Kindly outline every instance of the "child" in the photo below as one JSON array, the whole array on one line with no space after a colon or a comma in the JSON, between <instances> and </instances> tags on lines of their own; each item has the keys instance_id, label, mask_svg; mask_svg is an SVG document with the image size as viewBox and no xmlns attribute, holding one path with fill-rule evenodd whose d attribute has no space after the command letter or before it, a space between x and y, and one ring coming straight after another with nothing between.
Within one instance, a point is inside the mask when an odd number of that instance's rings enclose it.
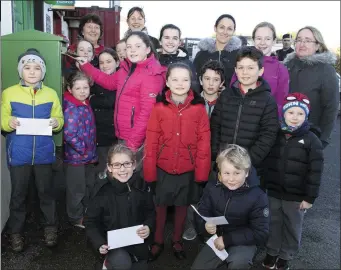
<instances>
[{"instance_id":1,"label":"child","mask_svg":"<svg viewBox=\"0 0 341 270\"><path fill-rule=\"evenodd\" d=\"M90 79L79 70L69 75L67 82L67 90L64 94L64 101L63 106L65 122L64 129L64 161L66 164L66 200L67 212L70 222L75 226L84 228L82 221L84 210L87 204L89 193L94 184L94 163L97 162L96 145L96 132L94 115L90 106L88 98L90 93Z\"/></svg>"},{"instance_id":2,"label":"child","mask_svg":"<svg viewBox=\"0 0 341 270\"><path fill-rule=\"evenodd\" d=\"M121 62L125 60L124 59L127 57L126 48L126 41L127 40L123 39L119 41L116 46L115 49L119 57L119 61Z\"/></svg>"},{"instance_id":3,"label":"child","mask_svg":"<svg viewBox=\"0 0 341 270\"><path fill-rule=\"evenodd\" d=\"M54 246L57 242L57 224L56 205L53 193L53 187L52 164L55 160L55 147L52 136L32 135L16 135L16 129L20 124L18 117L25 118L50 119L50 124L54 132L60 131L64 123L62 111L58 96L54 90L44 85L43 82L46 72L45 60L36 49L28 49L25 53L21 54L18 59L18 72L21 79L19 84L13 86L6 89L2 92L1 109L1 129L7 133L6 137L8 164L10 172L12 187L10 205L10 215L7 224L8 231L10 235L11 246L14 251L19 252L23 250L24 244L22 233L25 222L26 210L25 200L28 193L28 188L31 175L34 172L35 183L40 201L40 207L44 217L45 229L44 228L45 244L48 246Z\"/></svg>"},{"instance_id":4,"label":"child","mask_svg":"<svg viewBox=\"0 0 341 270\"><path fill-rule=\"evenodd\" d=\"M227 263L229 269L248 269L251 267L253 258L256 252L256 246L260 246L265 244L269 233L269 217L268 200L266 194L258 187L258 183L252 183L247 177L251 168L251 164L250 157L247 150L237 145L232 145L227 146L217 157L218 176L219 182L215 186L208 187L199 203L198 212L202 215L208 217L224 216L229 224L217 226L206 222L197 215L197 227L199 232L206 230L208 234L219 236L214 242L215 247L219 250L226 250L228 254L227 260L223 261L214 253L210 246L205 245L197 256L191 268L192 270L201 269L215 269Z\"/></svg>"},{"instance_id":5,"label":"child","mask_svg":"<svg viewBox=\"0 0 341 270\"><path fill-rule=\"evenodd\" d=\"M102 254L107 254L105 262L106 269L129 269L144 270L148 269L147 261L148 259L148 237L153 230L155 225L155 209L151 193L139 173L134 173L136 166L135 154L127 147L120 144L111 147L108 153L106 178L99 181L94 190L94 195L86 212L84 221L87 236L95 248ZM107 231L114 230L143 224L143 227L137 230L138 236L145 240L144 244L133 245L116 249L109 250L106 235Z\"/></svg>"},{"instance_id":6,"label":"child","mask_svg":"<svg viewBox=\"0 0 341 270\"><path fill-rule=\"evenodd\" d=\"M269 198L271 215L270 232L270 236L267 243L267 255L263 263L266 268L289 269L288 263L299 250L302 231L302 225L305 211L310 208L318 196L323 167L323 148L320 140L312 131L308 123L308 119L310 108L309 100L304 94L298 93L291 93L284 99L283 108L283 119L281 123L281 129L279 133L275 144L265 162L265 171L264 178Z\"/></svg>"},{"instance_id":7,"label":"child","mask_svg":"<svg viewBox=\"0 0 341 270\"><path fill-rule=\"evenodd\" d=\"M224 67L219 61L213 60L208 62L202 67L200 76L199 77L200 83L202 86L203 90L201 94L205 101L205 106L207 112L210 118L219 95L220 90L223 88L225 75L224 74Z\"/></svg>"},{"instance_id":8,"label":"child","mask_svg":"<svg viewBox=\"0 0 341 270\"><path fill-rule=\"evenodd\" d=\"M181 238L186 218L187 207L192 203L197 203L200 197L194 198L200 190L197 184L207 182L210 169L210 139L209 120L204 105L204 100L190 88L191 82L191 70L186 64L179 62L169 66L166 76L168 89L164 92L153 109L147 127L145 149L145 157L143 165L145 181L155 186L156 211L157 217L154 244L152 248L150 260L154 260L162 253L164 246L164 228L166 220L167 207L175 205L175 212L174 231L172 241L172 245L175 256L179 259L184 259L185 255Z\"/></svg>"},{"instance_id":9,"label":"child","mask_svg":"<svg viewBox=\"0 0 341 270\"><path fill-rule=\"evenodd\" d=\"M199 77L200 83L202 86L203 90L201 94L205 101L205 106L208 116L210 117L216 103L217 97L218 99L218 94L219 90L223 87L225 75L224 74L224 67L219 61L213 60L207 62L202 68ZM188 207L187 220L187 227L188 227L185 231L183 235L183 239L189 241L196 239L197 234L193 226L194 212L192 207Z\"/></svg>"},{"instance_id":10,"label":"child","mask_svg":"<svg viewBox=\"0 0 341 270\"><path fill-rule=\"evenodd\" d=\"M268 84L261 76L264 71L263 64L263 56L262 52L253 47L242 47L237 54L235 70L237 75L238 81L235 82L232 87L224 90L219 97L211 116L211 135L212 159L214 160L219 152L221 147L227 144L237 144L247 149L250 153L252 164L259 173L262 162L269 152L275 141L278 128L278 121L277 106L276 102L272 96L270 88Z\"/></svg>"}]
</instances>

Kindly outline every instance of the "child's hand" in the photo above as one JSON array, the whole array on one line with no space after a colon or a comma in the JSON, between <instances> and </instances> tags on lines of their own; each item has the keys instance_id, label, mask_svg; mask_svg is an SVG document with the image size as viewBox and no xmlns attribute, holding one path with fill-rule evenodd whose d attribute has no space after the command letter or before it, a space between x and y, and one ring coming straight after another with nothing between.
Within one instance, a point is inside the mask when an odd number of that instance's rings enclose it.
<instances>
[{"instance_id":1,"label":"child's hand","mask_svg":"<svg viewBox=\"0 0 341 270\"><path fill-rule=\"evenodd\" d=\"M150 230L148 226L143 226L143 227L138 229L137 232L137 234L140 238L145 239L149 236L150 232Z\"/></svg>"},{"instance_id":2,"label":"child's hand","mask_svg":"<svg viewBox=\"0 0 341 270\"><path fill-rule=\"evenodd\" d=\"M16 129L18 125L19 126L20 126L20 122L18 121L16 117L11 117L11 119L9 121L9 125L12 129Z\"/></svg>"},{"instance_id":3,"label":"child's hand","mask_svg":"<svg viewBox=\"0 0 341 270\"><path fill-rule=\"evenodd\" d=\"M99 252L104 255L108 253L109 246L105 245L103 245L99 248Z\"/></svg>"},{"instance_id":4,"label":"child's hand","mask_svg":"<svg viewBox=\"0 0 341 270\"><path fill-rule=\"evenodd\" d=\"M313 205L305 201L302 201L299 208L301 210L310 209L312 206Z\"/></svg>"},{"instance_id":5,"label":"child's hand","mask_svg":"<svg viewBox=\"0 0 341 270\"><path fill-rule=\"evenodd\" d=\"M216 248L220 251L224 249L225 249L225 247L222 236L218 237L218 238L214 240L214 244Z\"/></svg>"},{"instance_id":6,"label":"child's hand","mask_svg":"<svg viewBox=\"0 0 341 270\"><path fill-rule=\"evenodd\" d=\"M50 123L49 123L51 127L52 125L52 128L57 128L59 124L56 118L52 118L50 119Z\"/></svg>"},{"instance_id":7,"label":"child's hand","mask_svg":"<svg viewBox=\"0 0 341 270\"><path fill-rule=\"evenodd\" d=\"M216 229L217 229L216 225L212 224L210 224L206 222L205 224L205 228L208 233L213 235L216 234Z\"/></svg>"},{"instance_id":8,"label":"child's hand","mask_svg":"<svg viewBox=\"0 0 341 270\"><path fill-rule=\"evenodd\" d=\"M88 61L87 57L77 57L75 58L77 61L81 66L87 63Z\"/></svg>"}]
</instances>

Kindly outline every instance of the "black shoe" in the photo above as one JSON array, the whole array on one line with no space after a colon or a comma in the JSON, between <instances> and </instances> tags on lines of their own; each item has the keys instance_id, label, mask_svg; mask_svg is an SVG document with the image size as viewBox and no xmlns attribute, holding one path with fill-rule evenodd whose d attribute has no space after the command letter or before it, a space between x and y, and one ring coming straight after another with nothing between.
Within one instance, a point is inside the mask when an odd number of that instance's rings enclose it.
<instances>
[{"instance_id":1,"label":"black shoe","mask_svg":"<svg viewBox=\"0 0 341 270\"><path fill-rule=\"evenodd\" d=\"M267 254L262 264L262 266L268 269L276 269L276 264L278 257L279 256L272 256L268 254Z\"/></svg>"},{"instance_id":2,"label":"black shoe","mask_svg":"<svg viewBox=\"0 0 341 270\"><path fill-rule=\"evenodd\" d=\"M44 231L45 245L48 247L54 247L57 243L58 236L57 233L57 228L53 226L48 226L50 227L45 227Z\"/></svg>"},{"instance_id":3,"label":"black shoe","mask_svg":"<svg viewBox=\"0 0 341 270\"><path fill-rule=\"evenodd\" d=\"M24 240L21 234L17 233L10 235L10 241L12 250L16 252L21 252L23 250L24 246Z\"/></svg>"},{"instance_id":4,"label":"black shoe","mask_svg":"<svg viewBox=\"0 0 341 270\"><path fill-rule=\"evenodd\" d=\"M289 266L288 261L280 258L279 257L276 263L276 269L285 270L289 270Z\"/></svg>"},{"instance_id":5,"label":"black shoe","mask_svg":"<svg viewBox=\"0 0 341 270\"><path fill-rule=\"evenodd\" d=\"M150 262L154 261L160 256L164 249L164 244L160 244L155 242L155 244L154 242L149 253L148 261ZM153 248L156 247L156 251L154 252L153 253Z\"/></svg>"},{"instance_id":6,"label":"black shoe","mask_svg":"<svg viewBox=\"0 0 341 270\"><path fill-rule=\"evenodd\" d=\"M186 259L186 255L183 249L183 243L180 241L176 241L178 242L172 242L172 244L173 252L175 256L178 260L182 260ZM180 245L181 247L181 249L177 249L176 246L177 246Z\"/></svg>"}]
</instances>

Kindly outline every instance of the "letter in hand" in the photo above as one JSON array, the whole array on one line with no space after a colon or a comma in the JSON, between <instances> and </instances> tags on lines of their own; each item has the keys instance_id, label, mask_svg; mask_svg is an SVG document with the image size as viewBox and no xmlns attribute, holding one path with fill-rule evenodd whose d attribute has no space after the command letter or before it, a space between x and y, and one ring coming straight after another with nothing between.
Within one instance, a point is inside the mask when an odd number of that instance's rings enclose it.
<instances>
[{"instance_id":1,"label":"letter in hand","mask_svg":"<svg viewBox=\"0 0 341 270\"><path fill-rule=\"evenodd\" d=\"M214 240L214 244L216 248L220 251L224 249L225 247L222 236L218 237L218 238Z\"/></svg>"},{"instance_id":2,"label":"letter in hand","mask_svg":"<svg viewBox=\"0 0 341 270\"><path fill-rule=\"evenodd\" d=\"M20 125L19 119L18 121L16 117L11 117L9 121L9 125L12 129L16 129L18 125L19 127Z\"/></svg>"},{"instance_id":3,"label":"letter in hand","mask_svg":"<svg viewBox=\"0 0 341 270\"><path fill-rule=\"evenodd\" d=\"M81 65L83 65L87 63L88 61L89 60L85 57L77 57L75 58L77 62Z\"/></svg>"},{"instance_id":4,"label":"letter in hand","mask_svg":"<svg viewBox=\"0 0 341 270\"><path fill-rule=\"evenodd\" d=\"M150 232L150 230L148 226L144 226L142 227L137 230L137 234L140 238L145 239L149 236Z\"/></svg>"},{"instance_id":5,"label":"letter in hand","mask_svg":"<svg viewBox=\"0 0 341 270\"><path fill-rule=\"evenodd\" d=\"M109 246L105 245L102 245L99 249L100 254L103 254L104 255L108 253Z\"/></svg>"},{"instance_id":6,"label":"letter in hand","mask_svg":"<svg viewBox=\"0 0 341 270\"><path fill-rule=\"evenodd\" d=\"M217 227L215 226L217 225L211 224L210 224L206 222L205 224L205 228L208 233L212 235L216 234Z\"/></svg>"}]
</instances>

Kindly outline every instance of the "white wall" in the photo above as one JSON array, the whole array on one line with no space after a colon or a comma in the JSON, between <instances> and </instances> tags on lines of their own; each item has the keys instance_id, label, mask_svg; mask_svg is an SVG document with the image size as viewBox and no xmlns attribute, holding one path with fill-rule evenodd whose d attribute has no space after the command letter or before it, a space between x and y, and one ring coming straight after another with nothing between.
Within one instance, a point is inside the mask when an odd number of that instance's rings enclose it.
<instances>
[{"instance_id":1,"label":"white wall","mask_svg":"<svg viewBox=\"0 0 341 270\"><path fill-rule=\"evenodd\" d=\"M5 139L2 135L0 144L1 148L1 180L0 178L1 184L1 231L2 231L6 223L9 216L9 206L11 190L10 175L7 167L6 154L6 144ZM11 1L1 1L1 35L6 35L12 33L12 5ZM2 90L2 84L1 87Z\"/></svg>"},{"instance_id":2,"label":"white wall","mask_svg":"<svg viewBox=\"0 0 341 270\"><path fill-rule=\"evenodd\" d=\"M44 1L44 32L53 34L53 12L48 10L51 6L50 4L46 4Z\"/></svg>"}]
</instances>

